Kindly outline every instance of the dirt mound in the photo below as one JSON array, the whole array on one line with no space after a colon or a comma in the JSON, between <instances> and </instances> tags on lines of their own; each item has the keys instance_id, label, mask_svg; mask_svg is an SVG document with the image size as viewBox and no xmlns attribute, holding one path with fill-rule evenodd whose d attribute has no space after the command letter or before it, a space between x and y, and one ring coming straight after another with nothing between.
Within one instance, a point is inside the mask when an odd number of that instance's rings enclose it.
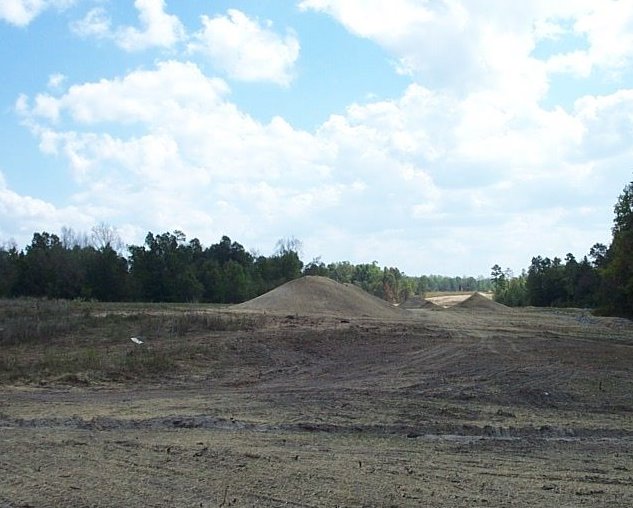
<instances>
[{"instance_id":1,"label":"dirt mound","mask_svg":"<svg viewBox=\"0 0 633 508\"><path fill-rule=\"evenodd\" d=\"M441 308L441 307L430 301L418 295L414 295L401 304L400 303L400 308L405 309L422 309L437 310Z\"/></svg>"},{"instance_id":2,"label":"dirt mound","mask_svg":"<svg viewBox=\"0 0 633 508\"><path fill-rule=\"evenodd\" d=\"M405 312L351 284L342 284L326 277L314 276L306 276L287 283L267 293L249 301L235 306L237 309L266 311L277 313L300 314L334 314L352 317L359 316L386 318L396 318L404 316Z\"/></svg>"},{"instance_id":3,"label":"dirt mound","mask_svg":"<svg viewBox=\"0 0 633 508\"><path fill-rule=\"evenodd\" d=\"M488 311L501 312L508 311L509 307L499 303L495 302L489 298L478 292L476 292L471 296L453 307L455 309L483 310Z\"/></svg>"}]
</instances>

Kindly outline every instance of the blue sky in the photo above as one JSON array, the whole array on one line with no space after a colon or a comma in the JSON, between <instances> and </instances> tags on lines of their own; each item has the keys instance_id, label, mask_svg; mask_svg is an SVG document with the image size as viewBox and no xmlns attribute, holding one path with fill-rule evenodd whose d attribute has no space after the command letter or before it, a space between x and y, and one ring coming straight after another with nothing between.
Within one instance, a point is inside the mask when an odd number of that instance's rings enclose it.
<instances>
[{"instance_id":1,"label":"blue sky","mask_svg":"<svg viewBox=\"0 0 633 508\"><path fill-rule=\"evenodd\" d=\"M503 0L295 0L224 1L4 0L0 5L0 241L27 245L34 231L58 232L65 226L84 233L100 222L115 226L125 242L140 244L148 231L159 233L179 229L209 245L225 234L260 253L270 254L279 238L294 236L302 241L306 260L370 262L399 267L408 274L487 275L496 262L517 272L529 265L532 256L583 256L595 242L609 243L613 204L633 173L633 3L615 0L514 3Z\"/></svg>"}]
</instances>

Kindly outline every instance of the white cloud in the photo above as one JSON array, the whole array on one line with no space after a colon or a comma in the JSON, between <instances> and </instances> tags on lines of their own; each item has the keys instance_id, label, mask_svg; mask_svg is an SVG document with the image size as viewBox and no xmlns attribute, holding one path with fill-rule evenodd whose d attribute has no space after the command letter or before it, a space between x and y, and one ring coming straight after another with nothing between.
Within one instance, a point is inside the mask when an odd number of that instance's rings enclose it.
<instances>
[{"instance_id":1,"label":"white cloud","mask_svg":"<svg viewBox=\"0 0 633 508\"><path fill-rule=\"evenodd\" d=\"M155 47L170 48L185 38L185 29L178 17L165 12L166 5L164 0L135 0L134 5L139 14L140 28L129 26L112 28L112 22L106 10L102 7L96 7L92 9L81 19L71 24L71 30L76 34L82 37L93 37L105 39L112 39L118 46L127 51L139 51Z\"/></svg>"},{"instance_id":2,"label":"white cloud","mask_svg":"<svg viewBox=\"0 0 633 508\"><path fill-rule=\"evenodd\" d=\"M118 45L129 51L137 51L152 47L170 47L182 39L185 33L183 25L177 17L166 13L164 0L135 0L134 4L139 12L139 18L141 25L141 29L133 27L123 27L116 32L115 39Z\"/></svg>"},{"instance_id":3,"label":"white cloud","mask_svg":"<svg viewBox=\"0 0 633 508\"><path fill-rule=\"evenodd\" d=\"M81 37L90 37L105 38L111 36L111 21L105 9L101 7L97 7L92 9L80 20L71 23L70 27L73 32Z\"/></svg>"},{"instance_id":4,"label":"white cloud","mask_svg":"<svg viewBox=\"0 0 633 508\"><path fill-rule=\"evenodd\" d=\"M270 21L264 23L251 19L239 10L230 9L226 16L202 17L203 29L193 36L195 41L189 45L190 51L203 53L209 57L215 66L235 79L245 81L268 81L288 86L293 77L293 67L298 57L300 49L299 41L293 32L289 32L283 37L274 32Z\"/></svg>"},{"instance_id":5,"label":"white cloud","mask_svg":"<svg viewBox=\"0 0 633 508\"><path fill-rule=\"evenodd\" d=\"M195 64L167 61L158 64L157 70L141 70L130 73L126 77L71 86L61 98L55 98L51 95L41 94L36 97L36 105L33 111L34 115L54 120L57 116L59 110L63 110L70 120L83 124L93 124L103 122L117 122L130 124L155 122L184 107L202 111L217 107L228 92L228 87L222 80L214 78L206 78ZM46 109L38 106L42 103L49 105Z\"/></svg>"},{"instance_id":6,"label":"white cloud","mask_svg":"<svg viewBox=\"0 0 633 508\"><path fill-rule=\"evenodd\" d=\"M419 25L429 23L437 20L435 13L422 3L411 0L394 0L388 3L381 0L302 0L299 5L301 9L327 12L360 37L375 38L386 44L409 36Z\"/></svg>"},{"instance_id":7,"label":"white cloud","mask_svg":"<svg viewBox=\"0 0 633 508\"><path fill-rule=\"evenodd\" d=\"M631 154L633 150L632 144L633 138L633 89L628 89L606 96L587 96L576 101L574 109L577 116L582 121L583 131L583 137L581 147L582 157L595 159L619 157L623 154Z\"/></svg>"},{"instance_id":8,"label":"white cloud","mask_svg":"<svg viewBox=\"0 0 633 508\"><path fill-rule=\"evenodd\" d=\"M589 47L587 54L592 65L609 70L618 71L632 61L633 53L633 3L610 0L593 6L590 11L579 17L574 26L574 31L586 36Z\"/></svg>"},{"instance_id":9,"label":"white cloud","mask_svg":"<svg viewBox=\"0 0 633 508\"><path fill-rule=\"evenodd\" d=\"M305 240L308 257L320 255L333 260L335 243L339 258L395 264L412 273L422 270L449 273L469 272L463 258L514 264L512 249L529 236L534 253L549 254L554 248L583 250L603 238L595 236L606 213L598 205L607 176L602 161L610 153L609 164L619 164L633 153L633 94L626 92L579 100L572 112L531 107L506 108L491 92L472 93L465 97L412 84L399 99L351 105L344 114L334 115L313 133L295 129L279 116L267 123L258 122L229 102L230 91L224 81L205 76L194 63L166 61L152 69L135 71L119 78L70 86L65 93L21 97L15 107L39 138L41 151L66 159L80 190L74 197L74 206L98 210L98 220L116 224L124 231L170 230L177 227L208 242L228 233L251 247L267 248L279 237L295 234ZM349 242L333 242L337 234L350 237ZM511 266L517 270L530 261L524 258ZM571 232L585 230L567 245ZM400 260L394 248L399 245L403 249Z\"/></svg>"},{"instance_id":10,"label":"white cloud","mask_svg":"<svg viewBox=\"0 0 633 508\"><path fill-rule=\"evenodd\" d=\"M73 4L76 0L3 0L0 3L0 19L17 26L26 26L39 15L46 10L52 8L63 9Z\"/></svg>"},{"instance_id":11,"label":"white cloud","mask_svg":"<svg viewBox=\"0 0 633 508\"><path fill-rule=\"evenodd\" d=\"M31 238L34 232L47 230L51 232L59 232L63 226L71 224L81 230L87 230L96 223L94 216L90 214L90 211L73 206L59 208L52 204L43 200L29 196L21 195L10 189L7 184L4 175L0 171L0 240L5 241L12 237L19 242L20 247Z\"/></svg>"},{"instance_id":12,"label":"white cloud","mask_svg":"<svg viewBox=\"0 0 633 508\"><path fill-rule=\"evenodd\" d=\"M53 89L57 89L61 87L61 86L65 81L67 79L66 76L60 73L56 73L49 76L48 84L48 88Z\"/></svg>"},{"instance_id":13,"label":"white cloud","mask_svg":"<svg viewBox=\"0 0 633 508\"><path fill-rule=\"evenodd\" d=\"M400 0L396 8L383 2L305 0L301 8L328 12L354 33L381 44L411 76L412 83L397 97L350 105L342 114L333 115L312 133L297 129L279 116L264 124L234 105L227 82L206 76L196 64L169 60L116 78L50 89L45 93L17 99L16 109L38 137L41 151L67 161L79 189L72 204L132 234L179 228L208 242L228 233L249 247L267 248L279 237L294 234L305 240L307 258L321 254L327 260L376 261L401 267L408 272L473 273L498 262L518 270L529 262L524 253L528 239L531 254L564 255L568 249L579 255L609 234L611 205L626 178L633 151L633 91L625 89L600 96L570 97L570 108L542 106L552 80L562 73L584 76L619 73L630 59L626 8L609 0L604 13L597 13L594 2L582 1L508 3L495 0L421 2ZM295 34L279 35L268 22L251 19L233 9L225 15L206 19L188 49L209 55L216 66L235 79L288 84L300 50ZM105 17L93 22L111 36L124 32L111 29ZM609 19L614 20L614 34L601 36ZM588 42L570 50L568 36ZM544 56L536 50L545 40L551 50ZM618 40L628 43L613 49Z\"/></svg>"},{"instance_id":14,"label":"white cloud","mask_svg":"<svg viewBox=\"0 0 633 508\"><path fill-rule=\"evenodd\" d=\"M434 88L440 87L463 95L480 90L495 90L500 100L508 104L540 101L547 92L550 76L565 73L587 78L594 69L610 72L614 77L631 62L633 55L633 3L614 0L607 0L599 4L587 0L555 2L538 1L528 2L442 0L435 2L419 2L412 0L398 0L397 7L377 0L368 2L357 0L304 0L299 4L301 9L323 12L333 17L353 33L373 40L391 52L398 62L398 69L418 82ZM552 47L547 58L540 59L534 56L536 47L546 39ZM565 43L570 37L586 41L587 48L566 49Z\"/></svg>"},{"instance_id":15,"label":"white cloud","mask_svg":"<svg viewBox=\"0 0 633 508\"><path fill-rule=\"evenodd\" d=\"M409 74L429 86L457 86L467 80L471 82L475 79L479 81L486 65L485 56L481 53L478 42L481 35L468 10L458 2L444 1L430 3L408 0L386 3L379 0L364 1L360 0L305 0L300 3L300 9L321 11L331 15L354 34L373 40L391 52L398 59L400 72Z\"/></svg>"},{"instance_id":16,"label":"white cloud","mask_svg":"<svg viewBox=\"0 0 633 508\"><path fill-rule=\"evenodd\" d=\"M39 138L41 151L65 157L81 190L74 198L78 206L90 205L107 211L108 216L100 218L129 229L134 224L145 224L151 229L178 227L196 235L222 234L233 231L255 237L268 228L277 229L279 237L287 233L283 226L292 209L292 217L314 219L318 211L338 206L346 187L331 180L328 145L308 133L296 130L279 117L263 125L226 101L227 88L224 82L204 76L194 64L171 61L161 63L153 70L132 72L123 78L71 86L64 95L39 94L34 100L20 98L17 109ZM136 134L121 136L103 132L103 125L129 124ZM133 223L123 224L119 216L124 210L128 221L133 216Z\"/></svg>"},{"instance_id":17,"label":"white cloud","mask_svg":"<svg viewBox=\"0 0 633 508\"><path fill-rule=\"evenodd\" d=\"M619 73L633 60L633 33L631 29L633 25L633 3L610 0L599 4L589 3L574 11L573 20L569 29L559 29L555 36L556 40L563 41L572 37L585 43L585 47L554 53L547 61L547 68L552 73L567 73L582 78L589 77L594 71L607 71L613 78L617 78Z\"/></svg>"}]
</instances>

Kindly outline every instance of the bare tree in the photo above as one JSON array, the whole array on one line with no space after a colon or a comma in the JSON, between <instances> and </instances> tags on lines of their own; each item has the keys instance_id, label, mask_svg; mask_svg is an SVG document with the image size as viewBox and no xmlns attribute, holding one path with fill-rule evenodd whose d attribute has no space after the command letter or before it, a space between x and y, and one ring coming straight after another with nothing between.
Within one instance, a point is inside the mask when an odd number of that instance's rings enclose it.
<instances>
[{"instance_id":1,"label":"bare tree","mask_svg":"<svg viewBox=\"0 0 633 508\"><path fill-rule=\"evenodd\" d=\"M61 240L62 244L65 249L71 249L75 247L79 247L82 248L87 247L90 243L87 233L76 232L71 228L64 225L61 229Z\"/></svg>"},{"instance_id":2,"label":"bare tree","mask_svg":"<svg viewBox=\"0 0 633 508\"><path fill-rule=\"evenodd\" d=\"M288 238L282 238L277 241L275 252L278 255L283 255L292 252L296 253L298 256L302 256L303 252L303 243L298 239L292 236Z\"/></svg>"},{"instance_id":3,"label":"bare tree","mask_svg":"<svg viewBox=\"0 0 633 508\"><path fill-rule=\"evenodd\" d=\"M92 244L96 249L101 250L110 247L119 254L124 249L124 244L115 226L102 222L93 227L91 236Z\"/></svg>"}]
</instances>

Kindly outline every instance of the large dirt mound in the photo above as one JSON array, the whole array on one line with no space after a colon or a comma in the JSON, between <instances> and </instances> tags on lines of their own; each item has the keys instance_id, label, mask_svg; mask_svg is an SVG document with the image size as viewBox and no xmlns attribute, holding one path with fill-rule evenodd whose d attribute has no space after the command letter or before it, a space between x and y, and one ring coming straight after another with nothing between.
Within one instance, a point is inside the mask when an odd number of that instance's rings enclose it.
<instances>
[{"instance_id":1,"label":"large dirt mound","mask_svg":"<svg viewBox=\"0 0 633 508\"><path fill-rule=\"evenodd\" d=\"M425 309L436 310L441 309L441 307L430 301L418 295L414 295L409 298L404 302L400 304L400 308L405 309Z\"/></svg>"},{"instance_id":2,"label":"large dirt mound","mask_svg":"<svg viewBox=\"0 0 633 508\"><path fill-rule=\"evenodd\" d=\"M477 292L463 301L452 307L452 308L457 309L480 310L487 311L501 312L508 311L509 307L494 301L478 292Z\"/></svg>"},{"instance_id":3,"label":"large dirt mound","mask_svg":"<svg viewBox=\"0 0 633 508\"><path fill-rule=\"evenodd\" d=\"M403 311L398 309L387 302L373 296L352 284L342 284L325 277L315 276L306 276L287 283L267 293L249 301L235 306L239 309L267 311L278 313L301 314L332 314L350 316L363 316L385 318L397 318L407 314Z\"/></svg>"}]
</instances>

